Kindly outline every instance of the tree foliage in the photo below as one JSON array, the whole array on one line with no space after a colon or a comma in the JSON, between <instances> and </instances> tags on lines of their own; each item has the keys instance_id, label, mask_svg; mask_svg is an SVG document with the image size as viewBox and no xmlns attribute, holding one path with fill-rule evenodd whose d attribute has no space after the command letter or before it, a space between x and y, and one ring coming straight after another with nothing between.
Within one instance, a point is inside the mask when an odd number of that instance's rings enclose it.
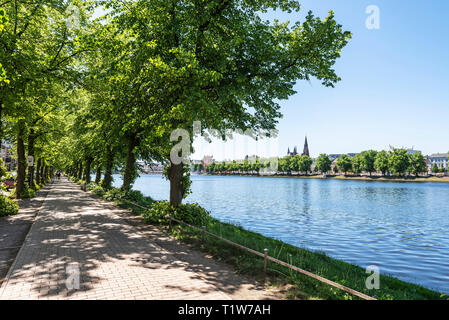
<instances>
[{"instance_id":1,"label":"tree foliage","mask_svg":"<svg viewBox=\"0 0 449 320\"><path fill-rule=\"evenodd\" d=\"M330 171L332 162L331 158L326 154L320 154L316 161L315 169L320 172L324 174Z\"/></svg>"},{"instance_id":2,"label":"tree foliage","mask_svg":"<svg viewBox=\"0 0 449 320\"><path fill-rule=\"evenodd\" d=\"M138 174L137 160L158 161L166 166L165 174L170 181L170 203L176 208L190 191L189 165L175 163L169 155L177 142L170 138L174 130L181 129L188 131L190 151L195 134L215 130L217 136L225 138L227 130L254 130L256 136L274 130L281 116L279 102L294 94L294 85L301 80L318 79L324 86L333 87L340 80L333 67L351 36L335 21L333 12L322 20L309 12L301 22L264 21L259 13L274 10L298 13L301 7L296 0L280 1L213 0L209 1L184 0L180 1L91 1L38 0L4 2L0 11L0 63L0 137L15 141L17 153L17 197L21 197L26 188L25 179L32 186L47 181L54 168L63 169L75 179L89 182L91 172L96 171L96 178L106 189L111 187L113 171L122 170L124 191L129 190ZM267 165L256 159L252 162L212 164L206 170L257 174ZM294 159L282 158L278 165L286 172L309 172L313 159L298 156ZM96 5L101 5L109 11L104 17L92 20L91 15ZM201 132L193 132L193 121L201 122ZM34 157L35 163L28 168L25 160L30 156Z\"/></svg>"}]
</instances>

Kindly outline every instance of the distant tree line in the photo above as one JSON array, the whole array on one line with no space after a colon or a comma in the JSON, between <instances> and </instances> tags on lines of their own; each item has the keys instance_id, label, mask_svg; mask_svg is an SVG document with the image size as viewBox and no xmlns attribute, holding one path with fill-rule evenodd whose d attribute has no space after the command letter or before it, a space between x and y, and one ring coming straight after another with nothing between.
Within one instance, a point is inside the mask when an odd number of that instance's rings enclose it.
<instances>
[{"instance_id":1,"label":"distant tree line","mask_svg":"<svg viewBox=\"0 0 449 320\"><path fill-rule=\"evenodd\" d=\"M259 174L261 169L265 168L269 168L271 162L257 159L255 161L251 161L247 159L243 161L239 161L225 162L213 162L205 168L204 168L203 164L194 164L193 169L195 171L202 171L204 170L208 173L214 174L215 173L245 174Z\"/></svg>"},{"instance_id":2,"label":"distant tree line","mask_svg":"<svg viewBox=\"0 0 449 320\"><path fill-rule=\"evenodd\" d=\"M316 159L315 166L312 171L313 160L310 156L302 155L288 156L278 159L277 173L290 175L294 172L307 175L313 171L317 173L325 174L333 172L335 174L341 173L358 175L363 172L367 173L371 176L373 172L379 172L384 176L389 173L400 176L411 175L419 176L418 175L427 172L427 164L424 156L420 153L409 154L406 149L394 149L390 151L384 151L366 150L352 157L346 155L342 155L336 160L334 166L332 159L326 154L322 154ZM219 163L215 162L204 168L203 164L196 164L192 167L194 171L205 171L212 174L217 173L248 174L259 174L261 168L266 168L270 167L270 163L266 161L257 161L250 161L246 160L242 161L224 162ZM434 165L431 172L443 172L439 168Z\"/></svg>"},{"instance_id":3,"label":"distant tree line","mask_svg":"<svg viewBox=\"0 0 449 320\"><path fill-rule=\"evenodd\" d=\"M406 149L394 149L388 152L384 151L378 152L374 150L370 150L364 151L352 157L345 155L338 158L334 170L334 172L352 173L357 175L363 172L369 173L371 177L373 172L381 172L382 176L388 173L395 175L403 176L412 174L418 176L419 174L427 172L427 164L423 155L417 152L413 154L408 153Z\"/></svg>"}]
</instances>

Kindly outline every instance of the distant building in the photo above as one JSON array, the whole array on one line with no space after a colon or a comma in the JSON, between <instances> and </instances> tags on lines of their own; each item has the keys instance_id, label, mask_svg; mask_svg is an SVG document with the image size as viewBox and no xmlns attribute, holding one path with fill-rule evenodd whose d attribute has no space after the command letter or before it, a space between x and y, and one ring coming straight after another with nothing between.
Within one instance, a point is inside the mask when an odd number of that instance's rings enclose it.
<instances>
[{"instance_id":1,"label":"distant building","mask_svg":"<svg viewBox=\"0 0 449 320\"><path fill-rule=\"evenodd\" d=\"M433 154L427 157L429 165L429 169L431 170L432 166L434 166L436 164L438 168L445 168L447 171L449 164L449 154L447 153L435 153L437 154Z\"/></svg>"},{"instance_id":2,"label":"distant building","mask_svg":"<svg viewBox=\"0 0 449 320\"><path fill-rule=\"evenodd\" d=\"M204 168L208 168L206 167L210 165L210 164L214 162L214 159L212 155L210 156L205 155L202 160L202 165L203 163Z\"/></svg>"},{"instance_id":3,"label":"distant building","mask_svg":"<svg viewBox=\"0 0 449 320\"><path fill-rule=\"evenodd\" d=\"M256 155L251 155L253 156L246 155L245 157L245 161L246 160L250 161L248 162L255 161L258 159L260 159L260 157Z\"/></svg>"},{"instance_id":4,"label":"distant building","mask_svg":"<svg viewBox=\"0 0 449 320\"><path fill-rule=\"evenodd\" d=\"M328 155L331 160L334 161L340 157L341 157L342 154L330 154Z\"/></svg>"},{"instance_id":5,"label":"distant building","mask_svg":"<svg viewBox=\"0 0 449 320\"><path fill-rule=\"evenodd\" d=\"M407 153L411 155L414 155L415 153L419 153L421 154L422 152L418 150L415 150L414 147L410 148L396 148L390 145L389 145L387 149L386 147L386 151L393 151L395 149L406 149Z\"/></svg>"},{"instance_id":6,"label":"distant building","mask_svg":"<svg viewBox=\"0 0 449 320\"><path fill-rule=\"evenodd\" d=\"M287 155L292 157L298 154L297 152L297 148L295 145L293 152L290 152L290 150L288 147Z\"/></svg>"},{"instance_id":7,"label":"distant building","mask_svg":"<svg viewBox=\"0 0 449 320\"><path fill-rule=\"evenodd\" d=\"M162 164L158 163L151 163L149 164L144 161L140 160L138 160L137 163L140 169L140 172L147 174L154 173L163 173L164 169L164 167Z\"/></svg>"},{"instance_id":8,"label":"distant building","mask_svg":"<svg viewBox=\"0 0 449 320\"><path fill-rule=\"evenodd\" d=\"M301 155L305 155L310 156L308 144L307 137L306 135L305 139L303 151ZM297 148L295 145L293 152L290 152L290 148L288 148L287 155L288 156L292 156L298 155Z\"/></svg>"},{"instance_id":9,"label":"distant building","mask_svg":"<svg viewBox=\"0 0 449 320\"><path fill-rule=\"evenodd\" d=\"M302 155L305 155L310 157L308 145L307 137L306 135L305 139L303 151Z\"/></svg>"}]
</instances>

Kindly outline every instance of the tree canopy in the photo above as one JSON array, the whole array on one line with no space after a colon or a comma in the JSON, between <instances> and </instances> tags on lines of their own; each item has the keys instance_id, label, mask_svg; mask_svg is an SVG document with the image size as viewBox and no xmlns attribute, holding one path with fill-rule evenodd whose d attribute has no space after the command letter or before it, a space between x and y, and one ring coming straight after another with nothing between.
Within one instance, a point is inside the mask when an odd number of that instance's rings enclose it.
<instances>
[{"instance_id":1,"label":"tree canopy","mask_svg":"<svg viewBox=\"0 0 449 320\"><path fill-rule=\"evenodd\" d=\"M4 49L0 53L0 105L1 137L15 141L17 148L17 197L26 189L25 179L32 185L43 177L42 168L57 167L89 183L91 170L95 170L97 182L103 175L101 183L106 189L111 186L113 172L121 169L123 176L123 190L129 190L137 176L137 160L162 162L166 167L166 175L170 182L170 203L177 207L187 194L190 186L188 159L195 136L207 132L225 139L227 132L252 130L255 136L271 133L282 116L279 102L295 93L294 86L300 80L318 79L324 86L333 87L340 79L333 67L352 34L336 22L332 11L323 20L309 12L302 21L284 22L262 20L260 13L272 10L300 12L299 1L231 0L198 1L194 0L152 1L88 1L38 0L5 2L0 13L0 43ZM287 171L310 172L311 158L298 157L295 161L286 160L279 163ZM97 19L91 18L94 9L100 4L109 13ZM263 165L257 162L244 166L243 171L259 172ZM28 169L26 159L31 156L37 160ZM174 147L185 140L186 147L174 152ZM194 123L200 123L200 131L194 130ZM173 160L181 154L183 161Z\"/></svg>"}]
</instances>

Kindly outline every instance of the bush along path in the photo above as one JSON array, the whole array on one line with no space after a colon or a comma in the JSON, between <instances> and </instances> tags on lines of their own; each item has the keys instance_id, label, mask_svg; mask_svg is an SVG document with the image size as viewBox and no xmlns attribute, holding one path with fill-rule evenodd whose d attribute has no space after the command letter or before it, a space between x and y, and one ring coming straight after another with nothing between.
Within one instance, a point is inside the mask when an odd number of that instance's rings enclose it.
<instances>
[{"instance_id":1,"label":"bush along path","mask_svg":"<svg viewBox=\"0 0 449 320\"><path fill-rule=\"evenodd\" d=\"M128 211L100 199L94 195L82 191L79 186L64 179L53 184L26 239L6 277L0 289L0 299L226 299L266 299L272 297L264 289L234 274L233 270L222 266L183 245L163 235L157 228L140 223L140 227L134 226Z\"/></svg>"},{"instance_id":2,"label":"bush along path","mask_svg":"<svg viewBox=\"0 0 449 320\"><path fill-rule=\"evenodd\" d=\"M207 231L234 242L260 252L267 248L271 256L373 297L385 300L446 299L444 294L436 292L415 284L408 283L387 275L380 275L380 288L368 290L365 284L368 275L363 268L330 257L321 252L314 252L287 244L244 229L241 227L219 221L211 217L207 211L196 204L182 204L177 208L172 208L167 201L155 201L149 197L145 197L138 191L131 190L127 192L113 188L106 190L92 182L88 188L98 195L123 207L131 209L135 214L141 216L146 223L156 225L162 231L170 236L190 245L194 248L206 253L218 261L226 263L236 269L237 273L250 277L287 290L287 297L291 299L359 299L350 294L279 265L270 262L268 266L268 278L264 274L264 263L262 258L232 246L220 240L207 237L205 242L201 233L193 230L187 226L176 224L169 228L169 215L184 222L201 227L205 226ZM129 202L139 204L135 206ZM141 207L150 208L146 210Z\"/></svg>"}]
</instances>

